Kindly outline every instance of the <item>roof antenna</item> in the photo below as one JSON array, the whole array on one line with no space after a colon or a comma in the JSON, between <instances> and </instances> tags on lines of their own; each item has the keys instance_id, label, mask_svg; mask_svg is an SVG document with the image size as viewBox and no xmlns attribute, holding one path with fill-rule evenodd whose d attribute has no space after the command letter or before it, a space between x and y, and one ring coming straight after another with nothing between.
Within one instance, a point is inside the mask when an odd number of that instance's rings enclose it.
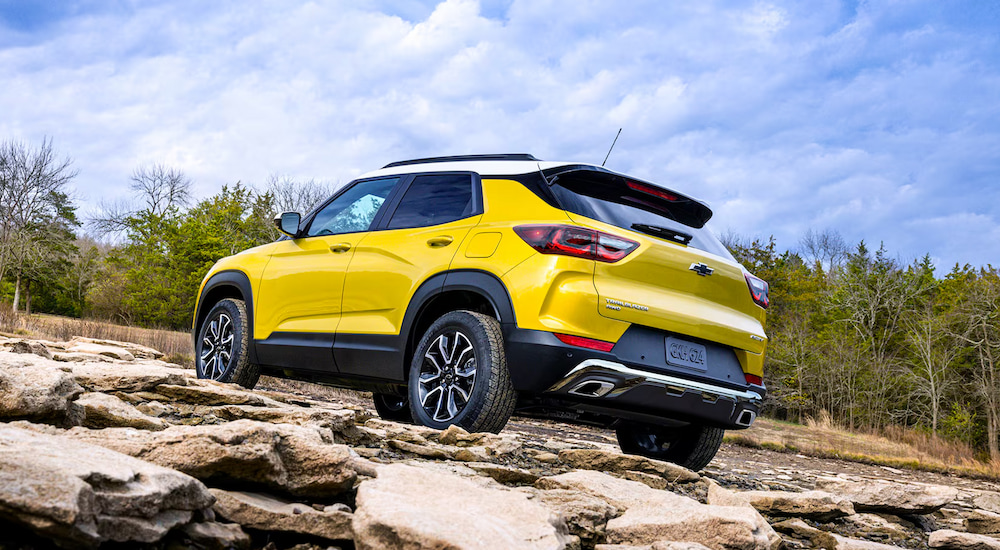
<instances>
[{"instance_id":1,"label":"roof antenna","mask_svg":"<svg viewBox=\"0 0 1000 550\"><path fill-rule=\"evenodd\" d=\"M610 155L616 143L618 138L621 134L622 128L620 128L612 144L611 149L610 147L608 153L605 158L601 165L603 168Z\"/></svg>"}]
</instances>

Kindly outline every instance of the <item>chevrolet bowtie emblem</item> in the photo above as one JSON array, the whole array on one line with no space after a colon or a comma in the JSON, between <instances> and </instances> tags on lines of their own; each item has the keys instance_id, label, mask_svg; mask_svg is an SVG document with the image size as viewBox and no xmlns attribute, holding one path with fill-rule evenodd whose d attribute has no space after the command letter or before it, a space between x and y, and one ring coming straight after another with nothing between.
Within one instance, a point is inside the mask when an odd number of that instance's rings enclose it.
<instances>
[{"instance_id":1,"label":"chevrolet bowtie emblem","mask_svg":"<svg viewBox=\"0 0 1000 550\"><path fill-rule=\"evenodd\" d=\"M702 263L692 263L688 270L694 271L694 272L701 276L710 276L714 271L714 269Z\"/></svg>"}]
</instances>

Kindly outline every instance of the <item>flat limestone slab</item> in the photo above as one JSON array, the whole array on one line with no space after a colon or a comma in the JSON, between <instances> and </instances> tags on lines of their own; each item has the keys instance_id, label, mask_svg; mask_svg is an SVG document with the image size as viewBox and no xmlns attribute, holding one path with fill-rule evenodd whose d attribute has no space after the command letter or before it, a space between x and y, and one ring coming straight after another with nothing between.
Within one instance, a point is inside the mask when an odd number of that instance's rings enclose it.
<instances>
[{"instance_id":1,"label":"flat limestone slab","mask_svg":"<svg viewBox=\"0 0 1000 550\"><path fill-rule=\"evenodd\" d=\"M460 477L405 465L395 464L379 467L377 479L364 481L359 485L353 524L358 550L438 548L491 549L563 549L568 539L566 527L561 518L519 492L487 488Z\"/></svg>"},{"instance_id":2,"label":"flat limestone slab","mask_svg":"<svg viewBox=\"0 0 1000 550\"><path fill-rule=\"evenodd\" d=\"M260 493L211 489L212 494L217 498L214 508L216 514L243 527L261 530L291 532L315 536L329 540L353 540L353 531L351 525L353 517L351 513L336 509L319 511L306 504L295 503Z\"/></svg>"},{"instance_id":3,"label":"flat limestone slab","mask_svg":"<svg viewBox=\"0 0 1000 550\"><path fill-rule=\"evenodd\" d=\"M202 483L190 476L97 446L77 441L64 436L32 432L0 424L0 519L27 527L40 535L71 545L95 546L104 541L129 542L156 542L174 527L188 523L195 511L210 507L214 499Z\"/></svg>"}]
</instances>

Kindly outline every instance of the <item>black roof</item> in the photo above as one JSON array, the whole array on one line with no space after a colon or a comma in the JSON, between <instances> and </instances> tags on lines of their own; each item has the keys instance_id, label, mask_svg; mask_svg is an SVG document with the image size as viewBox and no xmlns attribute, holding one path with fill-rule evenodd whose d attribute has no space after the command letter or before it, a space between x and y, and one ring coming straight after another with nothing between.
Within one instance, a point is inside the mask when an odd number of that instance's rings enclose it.
<instances>
[{"instance_id":1,"label":"black roof","mask_svg":"<svg viewBox=\"0 0 1000 550\"><path fill-rule=\"evenodd\" d=\"M420 164L448 162L473 161L540 161L531 154L519 153L509 153L507 154L490 154L468 155L433 157L400 161L390 163L384 166L383 169L401 166Z\"/></svg>"}]
</instances>

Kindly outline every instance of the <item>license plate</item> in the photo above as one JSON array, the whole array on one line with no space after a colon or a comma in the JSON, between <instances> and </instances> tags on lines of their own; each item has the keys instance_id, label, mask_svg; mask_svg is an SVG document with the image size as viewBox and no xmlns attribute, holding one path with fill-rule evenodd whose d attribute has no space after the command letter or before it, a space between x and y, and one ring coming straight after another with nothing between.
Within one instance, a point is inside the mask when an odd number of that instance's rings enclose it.
<instances>
[{"instance_id":1,"label":"license plate","mask_svg":"<svg viewBox=\"0 0 1000 550\"><path fill-rule=\"evenodd\" d=\"M667 337L665 342L666 350L666 359L668 364L685 367L702 371L707 371L707 354L705 346L671 337Z\"/></svg>"}]
</instances>

